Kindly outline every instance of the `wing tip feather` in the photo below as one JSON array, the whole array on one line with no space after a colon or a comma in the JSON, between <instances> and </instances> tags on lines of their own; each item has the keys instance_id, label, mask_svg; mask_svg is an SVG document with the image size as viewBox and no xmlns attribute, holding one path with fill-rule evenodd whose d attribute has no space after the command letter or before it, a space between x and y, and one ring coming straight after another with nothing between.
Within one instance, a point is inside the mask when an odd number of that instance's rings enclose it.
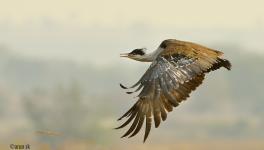
<instances>
[{"instance_id":1,"label":"wing tip feather","mask_svg":"<svg viewBox=\"0 0 264 150\"><path fill-rule=\"evenodd\" d=\"M127 87L120 83L121 84L119 84L122 89L129 89Z\"/></svg>"}]
</instances>

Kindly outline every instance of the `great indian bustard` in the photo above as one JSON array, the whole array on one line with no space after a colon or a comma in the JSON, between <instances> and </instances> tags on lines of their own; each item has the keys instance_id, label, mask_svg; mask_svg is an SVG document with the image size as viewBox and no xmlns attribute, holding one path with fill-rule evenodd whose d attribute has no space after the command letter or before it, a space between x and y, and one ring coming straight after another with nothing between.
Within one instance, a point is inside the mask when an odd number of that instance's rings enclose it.
<instances>
[{"instance_id":1,"label":"great indian bustard","mask_svg":"<svg viewBox=\"0 0 264 150\"><path fill-rule=\"evenodd\" d=\"M146 120L146 126L145 128L144 143L147 138L151 129L152 115L154 119L154 123L156 128L160 125L161 120L165 121L167 117L167 113L172 111L174 107L178 106L180 102L187 99L190 93L198 87L202 82L205 76L205 74L220 68L220 67L224 67L229 70L231 69L231 64L228 60L221 58L222 52L208 48L204 46L190 42L176 40L174 39L168 39L163 41L157 49L151 53L146 54L145 49L136 49L129 53L119 55L122 57L127 57L131 59L144 62L152 62L149 68L136 84L128 88L121 84L120 85L123 89L136 88L135 92L140 91L137 102L121 117L117 120L120 120L127 116L127 120L120 126L115 129L123 128L131 122L133 122L129 129L122 137L130 136L131 137L137 134L140 130L143 124L144 120ZM126 92L129 94L134 93L132 92Z\"/></svg>"}]
</instances>

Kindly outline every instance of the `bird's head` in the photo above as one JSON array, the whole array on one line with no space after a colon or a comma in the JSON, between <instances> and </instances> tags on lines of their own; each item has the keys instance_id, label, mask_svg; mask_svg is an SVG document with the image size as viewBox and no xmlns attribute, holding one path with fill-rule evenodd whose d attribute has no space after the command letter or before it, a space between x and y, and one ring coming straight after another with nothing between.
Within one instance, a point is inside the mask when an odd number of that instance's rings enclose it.
<instances>
[{"instance_id":1,"label":"bird's head","mask_svg":"<svg viewBox=\"0 0 264 150\"><path fill-rule=\"evenodd\" d=\"M144 61L144 60L146 57L146 48L141 48L139 49L135 49L131 52L130 53L126 53L120 54L120 57L125 57L139 61Z\"/></svg>"}]
</instances>

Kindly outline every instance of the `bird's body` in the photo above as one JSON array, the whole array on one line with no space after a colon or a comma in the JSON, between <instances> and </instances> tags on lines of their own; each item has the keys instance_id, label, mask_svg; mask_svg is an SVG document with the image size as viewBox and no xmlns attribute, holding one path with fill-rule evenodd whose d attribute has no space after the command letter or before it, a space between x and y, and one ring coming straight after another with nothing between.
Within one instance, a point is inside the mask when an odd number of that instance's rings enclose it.
<instances>
[{"instance_id":1,"label":"bird's body","mask_svg":"<svg viewBox=\"0 0 264 150\"><path fill-rule=\"evenodd\" d=\"M224 67L230 70L232 66L228 60L220 58L223 53L219 51L211 49L201 45L189 42L181 41L173 39L169 39L163 41L157 49L151 53L146 54L144 49L136 49L127 54L122 54L123 57L127 57L138 61L147 62L152 62L149 68L136 84L129 88L137 88L134 92L139 91L138 100L119 120L127 116L128 120L116 129L123 128L133 120L132 124L128 131L122 137L128 136L131 137L137 134L141 128L146 119L146 123L144 141L147 139L151 128L152 116L154 119L155 128L160 125L161 120L165 121L167 117L167 113L173 110L173 107L178 106L181 101L186 100L190 93L198 87L202 82L205 76L205 73ZM129 89L121 84L120 85L123 89ZM129 94L134 93L132 92L126 92Z\"/></svg>"}]
</instances>

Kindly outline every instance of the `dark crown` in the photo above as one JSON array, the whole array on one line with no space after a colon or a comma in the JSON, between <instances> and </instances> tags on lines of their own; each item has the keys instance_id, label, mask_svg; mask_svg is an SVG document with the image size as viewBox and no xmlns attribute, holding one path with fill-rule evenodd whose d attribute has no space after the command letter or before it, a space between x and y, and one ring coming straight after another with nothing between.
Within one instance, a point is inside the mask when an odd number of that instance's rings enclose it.
<instances>
[{"instance_id":1,"label":"dark crown","mask_svg":"<svg viewBox=\"0 0 264 150\"><path fill-rule=\"evenodd\" d=\"M131 52L130 53L130 54L137 55L144 55L145 53L143 49L136 49Z\"/></svg>"}]
</instances>

